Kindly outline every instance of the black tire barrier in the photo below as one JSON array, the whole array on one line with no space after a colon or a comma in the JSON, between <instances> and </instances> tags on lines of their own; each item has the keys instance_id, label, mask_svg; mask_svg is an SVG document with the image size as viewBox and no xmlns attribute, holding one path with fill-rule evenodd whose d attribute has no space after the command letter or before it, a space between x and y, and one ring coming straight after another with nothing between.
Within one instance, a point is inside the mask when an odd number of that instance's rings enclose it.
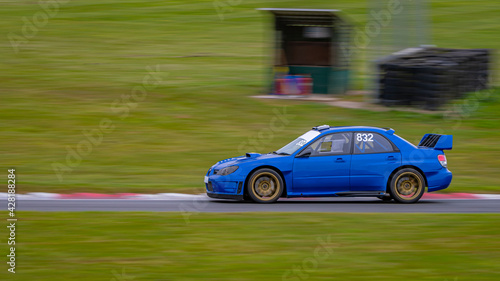
<instances>
[{"instance_id":1,"label":"black tire barrier","mask_svg":"<svg viewBox=\"0 0 500 281\"><path fill-rule=\"evenodd\" d=\"M450 100L463 97L466 93L485 89L489 87L488 82L490 76L491 50L487 49L459 49L437 48L427 48L417 53L396 57L377 65L378 72L379 98L381 103L388 106L399 105L414 105L430 110L436 110L442 107Z\"/></svg>"}]
</instances>

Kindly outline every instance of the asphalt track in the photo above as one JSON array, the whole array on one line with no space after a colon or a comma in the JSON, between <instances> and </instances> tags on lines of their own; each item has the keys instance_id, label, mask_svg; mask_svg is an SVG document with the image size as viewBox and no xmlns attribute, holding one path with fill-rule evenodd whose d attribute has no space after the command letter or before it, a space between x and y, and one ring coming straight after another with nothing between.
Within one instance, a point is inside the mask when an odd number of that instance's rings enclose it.
<instances>
[{"instance_id":1,"label":"asphalt track","mask_svg":"<svg viewBox=\"0 0 500 281\"><path fill-rule=\"evenodd\" d=\"M246 212L321 212L378 213L500 213L500 200L477 200L473 199L455 200L421 200L415 204L400 204L393 202L383 202L376 198L341 198L315 199L285 199L273 204L261 204L223 200L196 198L197 199L179 200L105 199L79 199L57 200L18 200L16 208L21 211L137 211L160 212L186 212L190 213L205 212L225 212L229 213Z\"/></svg>"}]
</instances>

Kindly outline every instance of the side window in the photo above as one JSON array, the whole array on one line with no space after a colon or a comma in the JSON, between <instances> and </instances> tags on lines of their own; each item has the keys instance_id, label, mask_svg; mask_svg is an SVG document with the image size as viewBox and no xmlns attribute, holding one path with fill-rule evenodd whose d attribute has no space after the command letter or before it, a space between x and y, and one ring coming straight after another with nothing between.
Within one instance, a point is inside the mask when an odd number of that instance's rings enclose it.
<instances>
[{"instance_id":1,"label":"side window","mask_svg":"<svg viewBox=\"0 0 500 281\"><path fill-rule=\"evenodd\" d=\"M321 156L341 154L350 154L351 140L352 133L336 133L334 134L330 134L323 137L319 139L309 146L314 150L311 156Z\"/></svg>"},{"instance_id":2,"label":"side window","mask_svg":"<svg viewBox=\"0 0 500 281\"><path fill-rule=\"evenodd\" d=\"M391 142L381 135L377 133L369 132L354 132L354 154L363 154L376 153L393 152L394 150Z\"/></svg>"}]
</instances>

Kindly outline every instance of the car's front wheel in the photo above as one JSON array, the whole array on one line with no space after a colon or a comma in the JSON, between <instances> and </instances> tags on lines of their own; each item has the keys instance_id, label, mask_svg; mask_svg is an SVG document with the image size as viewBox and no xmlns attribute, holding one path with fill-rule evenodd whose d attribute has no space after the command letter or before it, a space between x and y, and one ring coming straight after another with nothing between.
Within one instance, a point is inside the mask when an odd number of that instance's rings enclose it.
<instances>
[{"instance_id":1,"label":"car's front wheel","mask_svg":"<svg viewBox=\"0 0 500 281\"><path fill-rule=\"evenodd\" d=\"M251 175L248 181L247 186L248 194L253 201L260 203L272 203L277 201L283 192L283 180L279 174L275 171L271 169L265 168L256 171Z\"/></svg>"},{"instance_id":2,"label":"car's front wheel","mask_svg":"<svg viewBox=\"0 0 500 281\"><path fill-rule=\"evenodd\" d=\"M390 189L391 197L396 201L402 203L415 203L421 198L424 193L425 189L425 182L423 176L417 170L410 168L406 168L397 172L391 179L390 185Z\"/></svg>"}]
</instances>

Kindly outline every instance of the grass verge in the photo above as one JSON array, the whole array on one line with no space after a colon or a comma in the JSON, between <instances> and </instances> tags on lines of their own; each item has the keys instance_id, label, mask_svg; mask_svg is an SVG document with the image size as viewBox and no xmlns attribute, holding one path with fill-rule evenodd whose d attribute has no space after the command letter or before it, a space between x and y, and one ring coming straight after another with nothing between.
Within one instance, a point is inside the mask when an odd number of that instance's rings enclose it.
<instances>
[{"instance_id":1,"label":"grass verge","mask_svg":"<svg viewBox=\"0 0 500 281\"><path fill-rule=\"evenodd\" d=\"M187 222L181 213L99 212L74 212L68 213L18 212L19 220L17 230L17 280L282 280L329 280L333 278L342 280L499 280L498 262L500 258L499 214L341 214L257 213L233 214L193 213Z\"/></svg>"}]
</instances>

